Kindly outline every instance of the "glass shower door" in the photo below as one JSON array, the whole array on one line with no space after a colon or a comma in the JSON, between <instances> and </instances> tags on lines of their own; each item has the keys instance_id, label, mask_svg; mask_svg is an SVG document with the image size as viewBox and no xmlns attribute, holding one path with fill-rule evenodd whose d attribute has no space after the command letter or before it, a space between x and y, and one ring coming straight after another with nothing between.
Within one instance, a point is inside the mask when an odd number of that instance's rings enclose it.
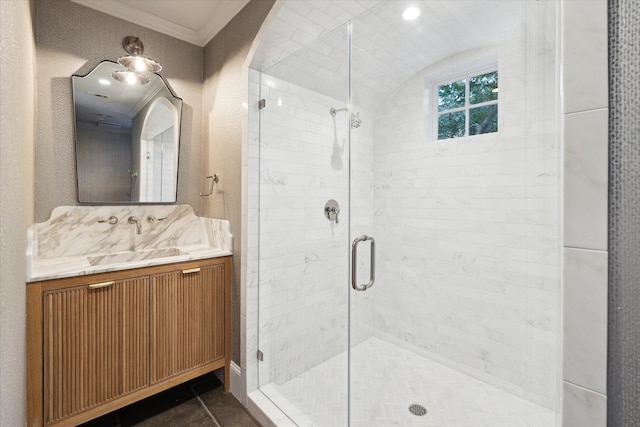
<instances>
[{"instance_id":1,"label":"glass shower door","mask_svg":"<svg viewBox=\"0 0 640 427\"><path fill-rule=\"evenodd\" d=\"M259 91L265 105L260 111L259 222L259 348L261 360L258 364L260 390L298 425L347 426L347 384L349 243L349 151L347 118L348 88L348 60L347 27L343 26L262 72Z\"/></svg>"},{"instance_id":2,"label":"glass shower door","mask_svg":"<svg viewBox=\"0 0 640 427\"><path fill-rule=\"evenodd\" d=\"M434 425L554 427L558 408L559 283L558 134L557 120L556 1L412 1L413 12L404 1L385 1L359 16L351 22L350 141L351 260L349 368L349 425L353 427Z\"/></svg>"},{"instance_id":3,"label":"glass shower door","mask_svg":"<svg viewBox=\"0 0 640 427\"><path fill-rule=\"evenodd\" d=\"M559 277L558 67L556 62L557 2L432 0L411 3L420 11L413 21L400 1L385 1L262 72L260 77L259 200L258 206L259 263L258 385L261 391L299 426L390 426L435 425L553 427L558 409Z\"/></svg>"}]
</instances>

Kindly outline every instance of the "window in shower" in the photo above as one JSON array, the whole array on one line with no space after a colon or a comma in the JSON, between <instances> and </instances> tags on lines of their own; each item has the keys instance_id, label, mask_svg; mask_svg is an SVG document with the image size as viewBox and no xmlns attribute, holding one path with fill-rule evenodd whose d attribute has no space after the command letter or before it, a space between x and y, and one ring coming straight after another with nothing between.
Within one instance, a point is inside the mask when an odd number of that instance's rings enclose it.
<instances>
[{"instance_id":1,"label":"window in shower","mask_svg":"<svg viewBox=\"0 0 640 427\"><path fill-rule=\"evenodd\" d=\"M449 80L443 83L436 84L437 102L437 139L441 140L497 132L498 128L498 70L486 72L467 74L453 81Z\"/></svg>"}]
</instances>

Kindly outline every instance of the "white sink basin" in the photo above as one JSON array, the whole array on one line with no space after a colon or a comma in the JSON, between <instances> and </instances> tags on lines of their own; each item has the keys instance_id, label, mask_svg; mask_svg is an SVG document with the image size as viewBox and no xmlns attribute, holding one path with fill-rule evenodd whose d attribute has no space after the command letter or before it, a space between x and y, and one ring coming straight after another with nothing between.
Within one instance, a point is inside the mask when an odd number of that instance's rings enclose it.
<instances>
[{"instance_id":1,"label":"white sink basin","mask_svg":"<svg viewBox=\"0 0 640 427\"><path fill-rule=\"evenodd\" d=\"M189 254L177 248L165 248L163 249L159 249L136 251L123 252L105 255L93 256L86 257L91 266L98 266L124 263L128 262L153 259L171 257Z\"/></svg>"}]
</instances>

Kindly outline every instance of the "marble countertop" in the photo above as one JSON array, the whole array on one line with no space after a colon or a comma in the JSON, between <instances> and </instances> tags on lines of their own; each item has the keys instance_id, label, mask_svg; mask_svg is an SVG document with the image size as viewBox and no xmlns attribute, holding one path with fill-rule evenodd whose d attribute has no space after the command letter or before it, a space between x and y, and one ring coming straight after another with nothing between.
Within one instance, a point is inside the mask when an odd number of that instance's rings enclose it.
<instances>
[{"instance_id":1,"label":"marble countertop","mask_svg":"<svg viewBox=\"0 0 640 427\"><path fill-rule=\"evenodd\" d=\"M89 259L102 256L95 254L83 257L79 256L52 258L38 261L31 267L31 273L27 278L27 282L31 282L86 275L137 268L202 259L232 255L231 251L208 247L196 248L174 248L181 253L177 255L149 258L135 259L136 252L121 252L107 255L131 254L135 258L131 260L98 265L91 265Z\"/></svg>"},{"instance_id":2,"label":"marble countertop","mask_svg":"<svg viewBox=\"0 0 640 427\"><path fill-rule=\"evenodd\" d=\"M76 206L55 208L49 221L32 225L28 232L26 282L30 282L78 276L232 255L232 238L228 220L197 217L189 205L145 205L141 206ZM131 215L143 220L140 235L136 231L136 226L126 222ZM116 224L105 223L104 219L114 216L118 219ZM152 222L144 221L151 215L165 220Z\"/></svg>"}]
</instances>

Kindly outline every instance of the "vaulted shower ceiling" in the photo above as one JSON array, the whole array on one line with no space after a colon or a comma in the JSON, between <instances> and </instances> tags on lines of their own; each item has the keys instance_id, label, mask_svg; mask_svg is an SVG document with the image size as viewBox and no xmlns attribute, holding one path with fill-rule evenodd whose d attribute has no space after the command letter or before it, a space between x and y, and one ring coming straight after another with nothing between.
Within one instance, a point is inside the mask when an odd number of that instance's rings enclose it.
<instances>
[{"instance_id":1,"label":"vaulted shower ceiling","mask_svg":"<svg viewBox=\"0 0 640 427\"><path fill-rule=\"evenodd\" d=\"M353 31L352 74L354 103L362 107L373 110L408 79L420 71L441 61L462 53L469 53L501 44L520 29L521 3L509 1L498 1L490 2L434 0L421 2L387 1L365 12L366 19L354 18ZM288 58L284 67L273 66L266 73L346 102L346 89L348 85L347 28L339 28L298 51ZM421 10L421 16L414 21L404 21L401 14L409 4L417 4ZM284 3L277 16L278 21L290 16L300 7L299 2L293 1ZM271 32L282 32L281 28L297 27L297 31L303 31L306 22L298 20L277 23ZM341 3L339 1L313 2L318 7ZM268 31L265 37L267 41L273 36ZM263 46L258 49L258 56L262 53ZM293 43L282 43L286 48Z\"/></svg>"}]
</instances>

